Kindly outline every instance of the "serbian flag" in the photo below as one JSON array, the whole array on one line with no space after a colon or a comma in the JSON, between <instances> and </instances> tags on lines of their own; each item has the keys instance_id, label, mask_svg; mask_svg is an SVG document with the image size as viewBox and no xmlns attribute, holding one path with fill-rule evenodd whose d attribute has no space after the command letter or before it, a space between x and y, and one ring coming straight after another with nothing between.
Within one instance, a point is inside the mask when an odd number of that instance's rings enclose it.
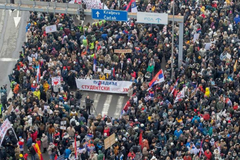
<instances>
[{"instance_id":1,"label":"serbian flag","mask_svg":"<svg viewBox=\"0 0 240 160\"><path fill-rule=\"evenodd\" d=\"M128 100L125 105L123 109L125 112L126 112L131 105L130 101Z\"/></svg>"},{"instance_id":2,"label":"serbian flag","mask_svg":"<svg viewBox=\"0 0 240 160\"><path fill-rule=\"evenodd\" d=\"M225 102L228 106L232 106L232 102L228 97L227 99L226 97Z\"/></svg>"},{"instance_id":3,"label":"serbian flag","mask_svg":"<svg viewBox=\"0 0 240 160\"><path fill-rule=\"evenodd\" d=\"M162 68L154 77L149 84L149 86L150 88L154 86L154 85L159 83L164 82L164 76Z\"/></svg>"},{"instance_id":4,"label":"serbian flag","mask_svg":"<svg viewBox=\"0 0 240 160\"><path fill-rule=\"evenodd\" d=\"M74 146L75 158L78 159L77 149L76 136L75 134Z\"/></svg>"},{"instance_id":5,"label":"serbian flag","mask_svg":"<svg viewBox=\"0 0 240 160\"><path fill-rule=\"evenodd\" d=\"M177 79L170 94L173 94L176 89L177 88L179 79Z\"/></svg>"},{"instance_id":6,"label":"serbian flag","mask_svg":"<svg viewBox=\"0 0 240 160\"><path fill-rule=\"evenodd\" d=\"M43 160L43 157L38 144L37 142L34 146L34 149L37 154L38 155L40 160Z\"/></svg>"},{"instance_id":7,"label":"serbian flag","mask_svg":"<svg viewBox=\"0 0 240 160\"><path fill-rule=\"evenodd\" d=\"M126 103L124 107L123 106L123 111L127 112L128 108L131 106L130 99L137 94L135 92Z\"/></svg>"},{"instance_id":8,"label":"serbian flag","mask_svg":"<svg viewBox=\"0 0 240 160\"><path fill-rule=\"evenodd\" d=\"M37 83L39 83L41 75L40 68L40 64L39 62L37 69Z\"/></svg>"},{"instance_id":9,"label":"serbian flag","mask_svg":"<svg viewBox=\"0 0 240 160\"><path fill-rule=\"evenodd\" d=\"M138 12L137 11L136 1L135 0L131 0L128 4L126 10L126 11L134 13Z\"/></svg>"},{"instance_id":10,"label":"serbian flag","mask_svg":"<svg viewBox=\"0 0 240 160\"><path fill-rule=\"evenodd\" d=\"M136 2L137 1L133 0L133 1L131 5L131 12L133 13L137 13L138 12Z\"/></svg>"},{"instance_id":11,"label":"serbian flag","mask_svg":"<svg viewBox=\"0 0 240 160\"><path fill-rule=\"evenodd\" d=\"M185 96L185 88L183 88L177 95L175 100L174 103L181 101L182 101L182 100Z\"/></svg>"},{"instance_id":12,"label":"serbian flag","mask_svg":"<svg viewBox=\"0 0 240 160\"><path fill-rule=\"evenodd\" d=\"M115 68L113 66L112 72L114 78L115 76Z\"/></svg>"},{"instance_id":13,"label":"serbian flag","mask_svg":"<svg viewBox=\"0 0 240 160\"><path fill-rule=\"evenodd\" d=\"M93 67L93 71L96 72L96 67L97 63L96 58L96 54L95 53L93 59L94 57Z\"/></svg>"}]
</instances>

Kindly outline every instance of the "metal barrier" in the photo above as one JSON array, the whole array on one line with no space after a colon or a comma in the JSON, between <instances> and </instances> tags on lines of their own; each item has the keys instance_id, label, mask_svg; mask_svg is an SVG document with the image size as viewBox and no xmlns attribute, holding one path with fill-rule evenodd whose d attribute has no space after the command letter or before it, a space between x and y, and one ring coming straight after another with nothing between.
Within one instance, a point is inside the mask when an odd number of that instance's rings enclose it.
<instances>
[{"instance_id":1,"label":"metal barrier","mask_svg":"<svg viewBox=\"0 0 240 160\"><path fill-rule=\"evenodd\" d=\"M46 12L58 13L75 14L79 14L79 10L83 7L81 5L77 4L62 3L52 2L31 1L29 0L15 0L15 2L14 4L10 3L10 0L0 0L0 9L7 9L5 10L14 9L12 10L16 9L22 11L27 11Z\"/></svg>"}]
</instances>

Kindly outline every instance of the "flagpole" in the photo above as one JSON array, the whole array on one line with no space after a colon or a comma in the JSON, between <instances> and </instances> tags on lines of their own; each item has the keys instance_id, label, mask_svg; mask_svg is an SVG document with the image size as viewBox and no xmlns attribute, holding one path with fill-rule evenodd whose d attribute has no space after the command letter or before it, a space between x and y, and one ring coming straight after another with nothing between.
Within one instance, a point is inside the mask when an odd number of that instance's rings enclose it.
<instances>
[{"instance_id":1,"label":"flagpole","mask_svg":"<svg viewBox=\"0 0 240 160\"><path fill-rule=\"evenodd\" d=\"M174 22L175 8L175 0L173 0L173 14L172 29L172 44L171 59L171 79L173 80L174 74L174 70L173 61L174 63L173 59L173 56L174 52L173 54L174 50Z\"/></svg>"}]
</instances>

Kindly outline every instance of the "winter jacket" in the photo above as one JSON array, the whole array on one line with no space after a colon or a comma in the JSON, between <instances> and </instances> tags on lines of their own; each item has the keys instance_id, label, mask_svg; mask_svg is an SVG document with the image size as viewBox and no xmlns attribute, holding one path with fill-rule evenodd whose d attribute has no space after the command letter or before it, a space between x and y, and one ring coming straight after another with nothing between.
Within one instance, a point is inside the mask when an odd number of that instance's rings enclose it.
<instances>
[{"instance_id":1,"label":"winter jacket","mask_svg":"<svg viewBox=\"0 0 240 160\"><path fill-rule=\"evenodd\" d=\"M49 147L48 146L48 138L45 134L45 136L41 138L42 143L42 147L45 148Z\"/></svg>"},{"instance_id":2,"label":"winter jacket","mask_svg":"<svg viewBox=\"0 0 240 160\"><path fill-rule=\"evenodd\" d=\"M71 150L70 149L66 149L64 153L64 158L67 159L71 153Z\"/></svg>"},{"instance_id":3,"label":"winter jacket","mask_svg":"<svg viewBox=\"0 0 240 160\"><path fill-rule=\"evenodd\" d=\"M31 137L29 138L28 139L26 144L29 149L32 145L32 141L33 142Z\"/></svg>"},{"instance_id":4,"label":"winter jacket","mask_svg":"<svg viewBox=\"0 0 240 160\"><path fill-rule=\"evenodd\" d=\"M100 149L99 151L99 155L97 156L97 160L103 160L104 156L104 155Z\"/></svg>"}]
</instances>

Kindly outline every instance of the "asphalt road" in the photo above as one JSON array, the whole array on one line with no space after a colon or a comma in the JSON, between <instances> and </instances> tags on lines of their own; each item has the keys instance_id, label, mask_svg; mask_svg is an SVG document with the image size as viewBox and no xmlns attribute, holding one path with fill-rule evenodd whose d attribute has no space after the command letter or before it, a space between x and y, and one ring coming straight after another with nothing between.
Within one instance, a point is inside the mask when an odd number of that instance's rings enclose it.
<instances>
[{"instance_id":1,"label":"asphalt road","mask_svg":"<svg viewBox=\"0 0 240 160\"><path fill-rule=\"evenodd\" d=\"M19 51L21 51L23 43L25 40L25 28L30 15L29 12L20 12L14 11L14 12L6 10L0 10L0 86L7 84L8 85L8 97L11 97L12 93L10 92L10 84L8 76L12 71L16 63L19 56ZM122 109L128 99L127 95L110 94L91 92L82 92L83 96L81 102L81 106L85 105L85 98L88 94L94 101L93 105L95 109L92 111L96 114L109 115L107 116L118 118L120 115ZM89 22L91 23L95 21L91 19L91 16L86 16L85 18L84 25ZM18 17L18 15L21 19L17 26L14 21L14 17ZM48 154L43 154L44 160L48 160L49 158ZM77 24L81 23L77 18L73 20Z\"/></svg>"},{"instance_id":2,"label":"asphalt road","mask_svg":"<svg viewBox=\"0 0 240 160\"><path fill-rule=\"evenodd\" d=\"M7 84L8 85L8 89L9 91L10 83L8 77L8 76L12 71L13 68L16 63L19 56L19 51L23 50L21 48L23 43L25 39L25 28L27 20L28 20L29 14L28 12L21 12L20 11L19 16L21 16L21 20L16 28L14 21L14 17L17 17L17 11L11 12L13 11L5 10L0 10L0 86Z\"/></svg>"}]
</instances>

